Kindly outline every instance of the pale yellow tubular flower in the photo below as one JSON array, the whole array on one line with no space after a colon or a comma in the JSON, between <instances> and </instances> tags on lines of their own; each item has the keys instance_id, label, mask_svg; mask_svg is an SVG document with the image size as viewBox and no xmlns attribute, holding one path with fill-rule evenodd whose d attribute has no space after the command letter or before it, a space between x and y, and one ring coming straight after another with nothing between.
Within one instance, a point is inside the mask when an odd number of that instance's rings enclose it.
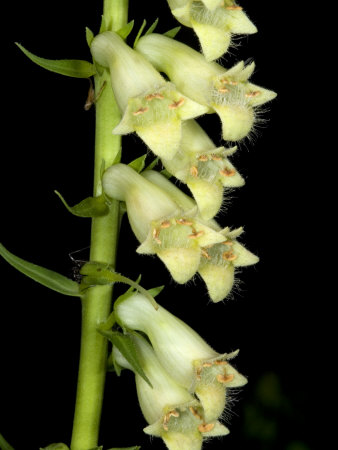
<instances>
[{"instance_id":1,"label":"pale yellow tubular flower","mask_svg":"<svg viewBox=\"0 0 338 450\"><path fill-rule=\"evenodd\" d=\"M165 370L180 386L197 395L203 407L203 412L206 423L214 422L221 415L226 404L226 389L243 386L247 381L228 361L237 355L238 351L230 354L220 354L214 351L198 334L185 323L160 306L156 311L146 298L139 294L135 294L122 302L116 304L114 310L119 323L128 328L144 332L150 340L155 352L156 356Z\"/></svg>"},{"instance_id":2,"label":"pale yellow tubular flower","mask_svg":"<svg viewBox=\"0 0 338 450\"><path fill-rule=\"evenodd\" d=\"M135 131L156 155L171 159L177 151L181 138L181 122L204 114L208 108L193 101L178 91L174 85L166 81L152 65L141 55L128 46L115 32L107 31L96 36L92 41L91 50L95 62L110 70L112 87L117 102L122 114L122 119L118 126L113 130L114 134L127 134Z\"/></svg>"},{"instance_id":3,"label":"pale yellow tubular flower","mask_svg":"<svg viewBox=\"0 0 338 450\"><path fill-rule=\"evenodd\" d=\"M109 196L125 202L129 221L135 235L141 244L136 251L141 254L156 254L165 264L175 281L179 283L185 283L196 273L200 263L201 255L201 247L221 242L224 238L218 230L210 227L197 217L197 209L192 199L181 202L176 201L178 197L166 191L137 173L130 167L123 164L117 164L110 167L105 173L102 180L104 192Z\"/></svg>"},{"instance_id":4,"label":"pale yellow tubular flower","mask_svg":"<svg viewBox=\"0 0 338 450\"><path fill-rule=\"evenodd\" d=\"M217 148L197 122L193 120L188 120L182 126L182 138L179 152L170 160L162 159L162 162L168 171L181 181L187 184L193 195L197 203L201 216L206 220L213 218L218 212L222 204L223 198L224 188L230 188L244 186L244 180L228 159L236 150L236 147L229 149L222 147Z\"/></svg>"},{"instance_id":5,"label":"pale yellow tubular flower","mask_svg":"<svg viewBox=\"0 0 338 450\"><path fill-rule=\"evenodd\" d=\"M228 226L222 230L218 223L214 220L204 220L200 217L198 221L204 224L205 228L214 230L224 238L219 242L203 245L201 240L200 253L201 251L200 263L198 267L198 272L206 284L210 298L214 302L218 302L226 298L231 291L233 287L235 279L235 268L252 265L258 262L260 259L236 240L243 232L243 228L231 230ZM191 205L192 200L165 177L157 172L151 171L146 171L143 176L159 187L174 199L178 204L187 206Z\"/></svg>"},{"instance_id":6,"label":"pale yellow tubular flower","mask_svg":"<svg viewBox=\"0 0 338 450\"><path fill-rule=\"evenodd\" d=\"M203 412L200 403L183 387L177 384L170 375L166 372L156 356L154 351L150 344L143 338L139 336L132 336L133 343L138 356L139 362L152 387L136 372L135 377L138 398L141 409L144 416L149 425L144 430L145 433L162 438L170 450L200 450L202 446L203 435L198 429L204 422ZM114 347L113 352L115 361L123 368L133 369L116 347ZM200 412L200 419L191 413L192 409Z\"/></svg>"},{"instance_id":7,"label":"pale yellow tubular flower","mask_svg":"<svg viewBox=\"0 0 338 450\"><path fill-rule=\"evenodd\" d=\"M249 19L240 6L232 0L216 0L212 1L198 0L168 0L169 5L173 14L179 22L186 26L193 28L199 39L203 53L208 61L214 60L220 57L227 51L230 44L232 34L252 34L257 32L257 28Z\"/></svg>"},{"instance_id":8,"label":"pale yellow tubular flower","mask_svg":"<svg viewBox=\"0 0 338 450\"><path fill-rule=\"evenodd\" d=\"M271 100L276 96L274 92L252 84L248 80L254 69L254 62L245 67L243 60L228 70L214 62L209 62L198 52L186 45L168 37L157 34L151 34L141 38L136 46L136 50L146 57L158 70L166 73L170 79L183 94L197 102L208 107L210 112L216 112L221 119L223 139L230 141L238 141L246 137L254 126L256 116L254 108Z\"/></svg>"}]
</instances>

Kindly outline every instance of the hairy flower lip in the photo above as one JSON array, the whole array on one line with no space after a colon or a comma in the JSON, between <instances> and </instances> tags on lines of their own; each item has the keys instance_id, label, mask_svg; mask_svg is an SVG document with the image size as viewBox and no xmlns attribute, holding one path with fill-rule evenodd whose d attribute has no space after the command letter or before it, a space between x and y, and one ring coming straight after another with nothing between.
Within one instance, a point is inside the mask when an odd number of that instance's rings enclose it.
<instances>
[{"instance_id":1,"label":"hairy flower lip","mask_svg":"<svg viewBox=\"0 0 338 450\"><path fill-rule=\"evenodd\" d=\"M110 30L95 37L91 45L92 57L99 63L110 70L112 87L122 115L121 121L113 130L113 134L128 134L134 132L145 142L156 155L163 157L172 158L178 150L181 137L181 122L205 114L208 108L181 94L172 83L166 81L147 59L131 48L115 33Z\"/></svg>"},{"instance_id":2,"label":"hairy flower lip","mask_svg":"<svg viewBox=\"0 0 338 450\"><path fill-rule=\"evenodd\" d=\"M231 43L231 38L232 34L252 34L257 32L257 28L249 19L242 9L232 1L227 0L223 1L219 0L202 0L198 1L194 0L168 0L169 5L173 14L179 22L186 26L193 28L200 42L203 53L208 61L212 61L222 56L228 49Z\"/></svg>"},{"instance_id":3,"label":"hairy flower lip","mask_svg":"<svg viewBox=\"0 0 338 450\"><path fill-rule=\"evenodd\" d=\"M255 120L254 108L273 99L277 95L272 91L249 83L248 79L254 70L254 64L252 63L245 67L243 60L228 70L214 62L209 62L198 52L186 45L168 37L154 33L143 37L137 43L136 50L146 57L158 70L165 72L183 94L197 102L209 108L209 113L216 112L222 121L223 139L231 141L238 141L246 137L251 130Z\"/></svg>"},{"instance_id":4,"label":"hairy flower lip","mask_svg":"<svg viewBox=\"0 0 338 450\"><path fill-rule=\"evenodd\" d=\"M220 210L223 200L223 195L225 187L239 187L244 185L244 180L238 172L230 162L228 158L236 151L237 147L227 149L223 147L216 147L212 141L194 119L185 122L182 128L182 137L180 149L173 159L169 160L162 158L162 162L168 171L181 181L187 184L193 195L197 203L201 216L206 220L212 219Z\"/></svg>"}]
</instances>

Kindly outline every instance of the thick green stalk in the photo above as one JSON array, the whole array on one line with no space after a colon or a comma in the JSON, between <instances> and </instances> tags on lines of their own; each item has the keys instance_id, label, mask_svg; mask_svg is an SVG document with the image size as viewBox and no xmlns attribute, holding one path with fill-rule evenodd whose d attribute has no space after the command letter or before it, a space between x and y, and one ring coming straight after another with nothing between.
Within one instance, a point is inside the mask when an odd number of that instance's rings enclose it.
<instances>
[{"instance_id":1,"label":"thick green stalk","mask_svg":"<svg viewBox=\"0 0 338 450\"><path fill-rule=\"evenodd\" d=\"M88 289L82 301L82 324L80 361L76 402L71 446L71 450L88 450L97 447L106 372L107 354L107 340L97 332L98 325L107 319L111 309L112 286L96 286ZM98 195L102 192L101 179L101 170L112 165L121 149L121 137L112 135L112 130L120 120L120 113L115 101L111 88L109 75L105 70L104 73L95 77L95 93L98 98L96 104L96 127L95 150L94 183L94 195ZM119 205L116 201L111 204L109 215L93 218L92 224L90 259L115 266L119 217ZM113 30L117 30L127 23L128 0L104 0L104 18Z\"/></svg>"}]
</instances>

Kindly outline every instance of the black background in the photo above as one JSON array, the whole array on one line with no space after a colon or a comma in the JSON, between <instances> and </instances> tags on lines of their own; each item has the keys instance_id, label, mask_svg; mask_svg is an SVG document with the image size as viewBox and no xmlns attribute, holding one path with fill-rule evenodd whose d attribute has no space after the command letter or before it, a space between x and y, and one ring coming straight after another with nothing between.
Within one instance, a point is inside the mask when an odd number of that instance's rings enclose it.
<instances>
[{"instance_id":1,"label":"black background","mask_svg":"<svg viewBox=\"0 0 338 450\"><path fill-rule=\"evenodd\" d=\"M233 400L226 419L232 433L224 439L210 441L207 448L235 450L312 450L317 448L312 388L318 372L313 367L313 354L318 338L318 331L314 324L314 306L310 300L316 288L316 261L307 251L306 217L309 213L307 175L313 168L308 157L314 142L309 138L309 123L301 119L308 113L307 88L299 83L304 47L300 4L288 15L281 9L280 4L266 0L252 2L242 0L241 4L258 28L260 33L240 39L240 46L221 60L227 68L240 59L254 58L257 68L252 80L257 84L278 91L278 97L270 105L264 116L267 120L252 143L244 141L233 162L246 179L246 185L232 194L232 201L218 219L223 226L246 226L242 242L261 258L260 264L243 269L234 299L213 305L209 302L203 282L197 278L186 286L176 285L158 259L134 254L137 243L124 221L118 257L118 270L134 280L142 271L144 288L166 283L166 289L158 299L161 304L192 326L220 353L241 349L235 365L248 377L249 383ZM98 32L101 13L101 1L60 1L52 3L43 1L17 2L7 5L3 11L4 32L2 36L2 138L1 181L2 204L1 241L11 251L21 257L69 276L73 270L68 253L89 246L90 220L70 216L52 190L58 189L72 205L91 195L94 139L94 110L84 111L89 81L68 78L45 71L29 61L13 43L18 41L35 54L52 59L68 58L89 59L90 55L85 38L85 25ZM80 300L62 296L36 284L1 261L0 345L1 359L0 410L0 430L16 450L34 450L54 442L70 442L75 395L80 333ZM106 448L139 444L148 449L165 448L159 439L150 440L141 430L146 425L137 404L132 374L125 371L119 379L108 373L100 442ZM138 2L131 0L130 17L136 20L130 43L145 17L150 25L159 16L158 33L177 26L165 2ZM125 137L123 161L128 162L145 152L145 146L135 135ZM216 143L220 143L220 125L215 115L200 120ZM176 38L198 48L197 40L190 29L182 29Z\"/></svg>"}]
</instances>

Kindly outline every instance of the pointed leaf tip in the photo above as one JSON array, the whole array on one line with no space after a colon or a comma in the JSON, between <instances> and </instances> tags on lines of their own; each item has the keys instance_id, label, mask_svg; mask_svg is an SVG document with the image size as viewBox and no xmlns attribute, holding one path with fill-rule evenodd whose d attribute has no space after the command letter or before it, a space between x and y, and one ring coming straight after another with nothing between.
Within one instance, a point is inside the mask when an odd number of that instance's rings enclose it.
<instances>
[{"instance_id":1,"label":"pointed leaf tip","mask_svg":"<svg viewBox=\"0 0 338 450\"><path fill-rule=\"evenodd\" d=\"M26 49L20 44L16 42L16 44L20 49L31 61L47 70L63 75L76 78L88 78L94 75L96 72L94 65L88 61L80 60L63 59L59 60L52 60L39 57L30 52Z\"/></svg>"},{"instance_id":2,"label":"pointed leaf tip","mask_svg":"<svg viewBox=\"0 0 338 450\"><path fill-rule=\"evenodd\" d=\"M68 211L74 215L80 217L99 217L108 214L109 208L106 202L104 193L97 197L90 197L86 198L79 203L71 207L68 204L63 197L59 192L55 190L55 193L60 199Z\"/></svg>"}]
</instances>

